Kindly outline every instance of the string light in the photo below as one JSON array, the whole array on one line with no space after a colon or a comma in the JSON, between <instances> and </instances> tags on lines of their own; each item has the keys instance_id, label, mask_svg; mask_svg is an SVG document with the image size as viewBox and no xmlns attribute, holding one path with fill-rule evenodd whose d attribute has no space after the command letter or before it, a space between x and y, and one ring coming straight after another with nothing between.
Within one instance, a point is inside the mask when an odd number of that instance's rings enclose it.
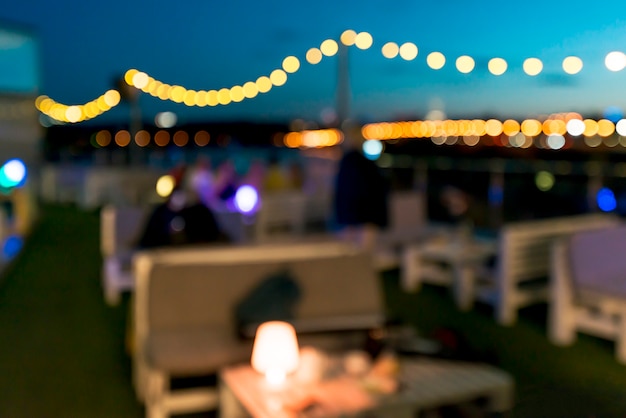
<instances>
[{"instance_id":1,"label":"string light","mask_svg":"<svg viewBox=\"0 0 626 418\"><path fill-rule=\"evenodd\" d=\"M274 70L267 76L260 76L254 81L249 81L227 88L194 91L179 85L172 85L156 79L144 72L137 69L130 69L123 75L124 82L130 86L160 99L184 104L188 106L210 107L235 103L254 98L260 94L267 93L274 87L278 87L287 83L289 74L295 73L301 69L300 60L294 56L288 56L282 62L281 67ZM121 96L117 90L110 90L93 100L83 104L69 105L58 102L45 95L38 96L34 104L40 112L59 122L76 123L94 118L108 111L119 104ZM416 58L418 53L418 45L408 41L399 46L394 42L387 42L380 50L383 56L390 59L399 56L405 60L410 61ZM325 58L336 55L339 47L338 42L332 39L327 39L318 47L309 48L305 55L306 61L313 66L319 63ZM375 41L369 32L356 32L350 29L343 32L339 38L341 44L364 50L369 49ZM605 67L611 71L620 71L626 67L626 55L619 51L612 51L605 56ZM572 75L577 74L583 69L583 61L577 56L568 56L563 61L563 72ZM530 76L536 76L543 71L543 63L539 58L527 58L523 63L523 71ZM475 59L468 55L461 55L455 61L457 71L464 74L472 72L475 68ZM441 69L445 65L446 57L442 52L432 52L427 55L426 63L433 70ZM507 62L502 58L491 58L489 62L488 69L491 74L497 76L504 74L508 68Z\"/></svg>"},{"instance_id":2,"label":"string light","mask_svg":"<svg viewBox=\"0 0 626 418\"><path fill-rule=\"evenodd\" d=\"M626 141L619 138L615 139L611 142L606 140L616 134L623 138L626 134L626 120L622 119L614 123L607 119L601 119L597 121L590 119L585 119L579 114L571 112L550 115L542 122L536 119L529 119L518 121L510 119L502 121L496 119L484 120L432 120L370 123L363 126L361 131L364 139L386 141L390 140L430 138L432 142L438 145L447 144L450 138L461 137L464 144L470 146L488 143L479 138L499 138L503 141L500 145L521 148L529 148L533 143L533 138L537 138L543 135L547 138L546 146L551 149L560 149L565 147L567 143L565 135L572 137L582 137L585 144L590 147L596 147L603 143L608 146L615 146L619 143L626 148Z\"/></svg>"}]
</instances>

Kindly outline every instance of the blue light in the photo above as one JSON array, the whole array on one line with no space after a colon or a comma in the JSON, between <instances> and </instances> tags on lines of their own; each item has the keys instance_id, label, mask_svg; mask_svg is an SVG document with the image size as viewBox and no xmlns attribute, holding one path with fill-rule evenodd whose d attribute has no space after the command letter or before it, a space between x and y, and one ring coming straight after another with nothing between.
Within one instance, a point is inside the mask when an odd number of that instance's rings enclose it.
<instances>
[{"instance_id":1,"label":"blue light","mask_svg":"<svg viewBox=\"0 0 626 418\"><path fill-rule=\"evenodd\" d=\"M623 118L623 113L622 109L616 106L609 106L603 110L603 117L606 119L610 120L611 122L616 123Z\"/></svg>"},{"instance_id":2,"label":"blue light","mask_svg":"<svg viewBox=\"0 0 626 418\"><path fill-rule=\"evenodd\" d=\"M605 212L610 212L615 210L617 206L616 198L612 190L608 188L603 188L598 191L596 199L598 207Z\"/></svg>"},{"instance_id":3,"label":"blue light","mask_svg":"<svg viewBox=\"0 0 626 418\"><path fill-rule=\"evenodd\" d=\"M363 143L362 148L363 152L366 157L371 160L375 160L379 158L383 150L383 145L381 141L377 140L367 140Z\"/></svg>"},{"instance_id":4,"label":"blue light","mask_svg":"<svg viewBox=\"0 0 626 418\"><path fill-rule=\"evenodd\" d=\"M2 251L3 255L6 259L11 259L19 253L22 248L23 244L23 240L18 236L12 235L14 236L10 236L5 240Z\"/></svg>"},{"instance_id":5,"label":"blue light","mask_svg":"<svg viewBox=\"0 0 626 418\"><path fill-rule=\"evenodd\" d=\"M240 213L248 214L256 210L259 199L258 193L255 188L249 185L243 185L236 191L234 199L235 206Z\"/></svg>"},{"instance_id":6,"label":"blue light","mask_svg":"<svg viewBox=\"0 0 626 418\"><path fill-rule=\"evenodd\" d=\"M13 159L6 162L0 169L0 187L5 188L10 188L18 186L22 184L26 178L27 172L26 168L24 164L21 160L17 159Z\"/></svg>"}]
</instances>

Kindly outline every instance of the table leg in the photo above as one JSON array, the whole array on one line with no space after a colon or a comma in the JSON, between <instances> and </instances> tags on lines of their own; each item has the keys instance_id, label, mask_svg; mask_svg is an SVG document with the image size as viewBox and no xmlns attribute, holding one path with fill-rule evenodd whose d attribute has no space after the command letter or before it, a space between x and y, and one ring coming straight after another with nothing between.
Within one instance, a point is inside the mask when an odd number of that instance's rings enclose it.
<instances>
[{"instance_id":1,"label":"table leg","mask_svg":"<svg viewBox=\"0 0 626 418\"><path fill-rule=\"evenodd\" d=\"M463 263L453 265L454 277L454 296L458 309L462 311L467 311L473 308L475 293L475 273L474 266L464 263Z\"/></svg>"},{"instance_id":2,"label":"table leg","mask_svg":"<svg viewBox=\"0 0 626 418\"><path fill-rule=\"evenodd\" d=\"M402 257L401 284L402 289L407 292L418 292L421 286L420 273L420 269L422 262L419 248L413 247L409 247L404 250Z\"/></svg>"}]
</instances>

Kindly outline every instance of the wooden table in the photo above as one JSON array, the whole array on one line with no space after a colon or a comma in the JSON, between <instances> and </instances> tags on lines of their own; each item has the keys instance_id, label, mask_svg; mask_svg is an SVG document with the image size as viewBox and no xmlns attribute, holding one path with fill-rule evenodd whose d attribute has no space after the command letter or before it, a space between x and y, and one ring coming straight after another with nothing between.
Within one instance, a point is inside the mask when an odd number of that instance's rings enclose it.
<instances>
[{"instance_id":1,"label":"wooden table","mask_svg":"<svg viewBox=\"0 0 626 418\"><path fill-rule=\"evenodd\" d=\"M505 372L489 365L424 358L401 360L399 379L400 389L392 394L381 394L369 390L362 380L342 374L332 379L315 384L301 384L295 381L288 382L281 388L271 388L262 377L247 364L226 368L219 373L220 418L295 418L364 417L371 418L382 417L414 418L419 411L468 402L482 398L486 399L486 408L493 413L505 413L513 408L514 384L512 377ZM301 411L290 409L287 405L312 394L316 397L315 406Z\"/></svg>"},{"instance_id":2,"label":"wooden table","mask_svg":"<svg viewBox=\"0 0 626 418\"><path fill-rule=\"evenodd\" d=\"M475 292L476 271L497 253L497 241L491 240L474 238L463 240L448 238L410 245L405 248L403 256L401 284L405 291L414 292L418 290L422 282L447 285L452 285L457 307L462 310L469 310L473 304ZM431 263L439 263L450 270L433 267Z\"/></svg>"}]
</instances>

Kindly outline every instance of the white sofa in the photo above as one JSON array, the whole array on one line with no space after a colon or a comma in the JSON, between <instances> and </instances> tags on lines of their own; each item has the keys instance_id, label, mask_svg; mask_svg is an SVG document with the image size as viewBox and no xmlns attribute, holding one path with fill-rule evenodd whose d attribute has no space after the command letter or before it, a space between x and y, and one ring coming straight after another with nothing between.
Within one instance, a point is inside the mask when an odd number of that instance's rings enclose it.
<instances>
[{"instance_id":1,"label":"white sofa","mask_svg":"<svg viewBox=\"0 0 626 418\"><path fill-rule=\"evenodd\" d=\"M317 242L234 246L230 247L210 246L206 248L154 250L137 253L132 264L136 281L133 309L134 315L133 337L135 352L133 359L134 385L139 399L145 402L148 417L165 417L171 414L216 408L215 387L171 390L169 384L172 377L211 374L228 364L250 361L251 341L238 339L234 308L251 290L270 275L287 269L301 291L292 321L298 333L308 333L312 342L343 345L366 334L366 330L382 326L385 318L379 280L369 255L343 243L333 242Z\"/></svg>"}]
</instances>

